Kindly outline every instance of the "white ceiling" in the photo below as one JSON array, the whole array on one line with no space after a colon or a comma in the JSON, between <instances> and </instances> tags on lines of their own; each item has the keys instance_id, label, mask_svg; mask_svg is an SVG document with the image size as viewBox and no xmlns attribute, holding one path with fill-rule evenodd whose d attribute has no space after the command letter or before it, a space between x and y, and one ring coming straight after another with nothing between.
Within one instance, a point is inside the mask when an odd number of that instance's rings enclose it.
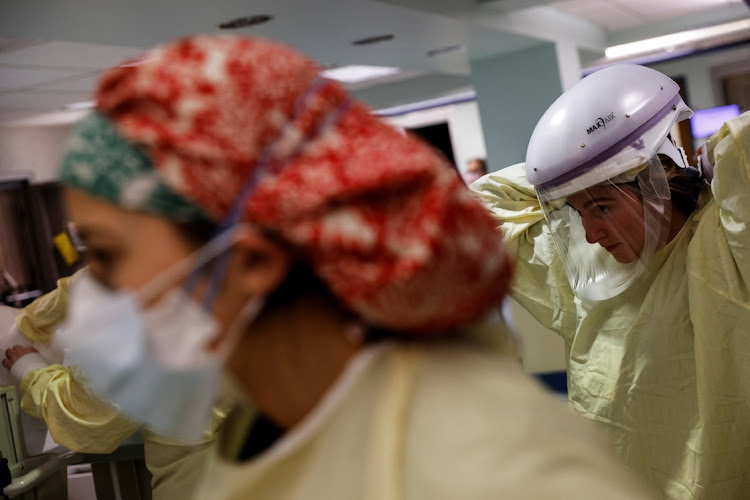
<instances>
[{"instance_id":1,"label":"white ceiling","mask_svg":"<svg viewBox=\"0 0 750 500\"><path fill-rule=\"evenodd\" d=\"M665 21L678 17L697 13L708 10L730 6L738 4L743 4L743 0L672 0L668 1L656 0L569 0L549 4L549 6L561 11L590 21L612 31Z\"/></svg>"},{"instance_id":2,"label":"white ceiling","mask_svg":"<svg viewBox=\"0 0 750 500\"><path fill-rule=\"evenodd\" d=\"M664 34L681 29L750 16L750 10L742 0L571 0L560 2L541 0L217 0L0 0L0 123L65 109L68 105L87 100L99 71L159 42L190 33L219 31L216 24L241 16L272 14L272 22L234 32L277 38L303 50L325 65L369 64L401 67L406 73L402 77L359 86L352 90L378 108L435 97L470 88L468 59L514 51L546 41L563 39L572 41L596 57L610 42ZM396 35L393 40L369 46L353 46L352 40L387 33ZM431 55L450 46L453 50Z\"/></svg>"}]
</instances>

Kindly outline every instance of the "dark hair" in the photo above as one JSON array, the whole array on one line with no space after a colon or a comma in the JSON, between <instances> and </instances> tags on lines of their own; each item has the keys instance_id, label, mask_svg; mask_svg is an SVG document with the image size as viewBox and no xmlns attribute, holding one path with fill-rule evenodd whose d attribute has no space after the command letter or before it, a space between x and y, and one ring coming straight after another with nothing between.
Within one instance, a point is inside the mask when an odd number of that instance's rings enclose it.
<instances>
[{"instance_id":1,"label":"dark hair","mask_svg":"<svg viewBox=\"0 0 750 500\"><path fill-rule=\"evenodd\" d=\"M328 298L334 303L339 304L340 301L335 297L328 287L317 275L307 263L301 260L297 260L293 265L282 282L266 299L266 309L271 310L287 305L300 297L312 294Z\"/></svg>"},{"instance_id":2,"label":"dark hair","mask_svg":"<svg viewBox=\"0 0 750 500\"><path fill-rule=\"evenodd\" d=\"M672 202L675 207L686 215L690 215L697 205L699 195L701 190L706 184L704 180L700 177L696 169L690 167L686 169L679 166L667 155L660 154L658 155L664 169L669 185Z\"/></svg>"},{"instance_id":3,"label":"dark hair","mask_svg":"<svg viewBox=\"0 0 750 500\"><path fill-rule=\"evenodd\" d=\"M185 221L174 221L172 222L180 235L196 247L199 247L207 243L218 230L218 225L214 222L207 219L203 219L205 220L184 222Z\"/></svg>"},{"instance_id":4,"label":"dark hair","mask_svg":"<svg viewBox=\"0 0 750 500\"><path fill-rule=\"evenodd\" d=\"M298 258L280 285L266 298L264 311L270 311L290 303L299 297L312 294L329 297L336 305L340 302L331 292L328 287L302 258ZM213 221L173 222L181 236L198 247L207 243L217 231L218 227ZM283 247L289 247L288 243L271 231L266 231L265 235ZM294 253L295 249L289 248Z\"/></svg>"}]
</instances>

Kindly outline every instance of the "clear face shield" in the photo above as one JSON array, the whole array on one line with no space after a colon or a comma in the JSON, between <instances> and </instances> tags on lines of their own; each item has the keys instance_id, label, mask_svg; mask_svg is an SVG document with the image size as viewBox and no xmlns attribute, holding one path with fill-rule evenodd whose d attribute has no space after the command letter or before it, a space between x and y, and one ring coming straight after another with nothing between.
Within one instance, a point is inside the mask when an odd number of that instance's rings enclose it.
<instances>
[{"instance_id":1,"label":"clear face shield","mask_svg":"<svg viewBox=\"0 0 750 500\"><path fill-rule=\"evenodd\" d=\"M658 156L654 154L645 164L623 174L567 194L554 190L539 190L539 197L559 253L564 262L571 285L576 295L587 300L603 300L616 296L630 286L645 269L648 262L655 252L664 247L668 240L671 218L670 192L665 173Z\"/></svg>"},{"instance_id":2,"label":"clear face shield","mask_svg":"<svg viewBox=\"0 0 750 500\"><path fill-rule=\"evenodd\" d=\"M572 289L577 296L586 300L606 300L624 291L642 274L653 255L668 243L671 226L672 206L668 181L659 155L669 156L680 168L687 168L689 164L682 149L675 146L668 134L668 122L647 133L645 139L631 144L610 157L552 186L537 186L537 193L560 255L564 262ZM648 148L644 143L655 145Z\"/></svg>"},{"instance_id":3,"label":"clear face shield","mask_svg":"<svg viewBox=\"0 0 750 500\"><path fill-rule=\"evenodd\" d=\"M609 299L621 293L634 283L647 268L652 257L668 243L672 224L672 204L667 176L659 158L670 157L679 168L689 167L684 152L673 143L669 135L675 124L691 116L692 112L682 100L676 83L660 73L637 65L617 65L599 71L585 78L562 95L543 115L533 133L527 151L526 171L529 180L535 187L552 235L566 268L572 289L579 298L592 301Z\"/></svg>"}]
</instances>

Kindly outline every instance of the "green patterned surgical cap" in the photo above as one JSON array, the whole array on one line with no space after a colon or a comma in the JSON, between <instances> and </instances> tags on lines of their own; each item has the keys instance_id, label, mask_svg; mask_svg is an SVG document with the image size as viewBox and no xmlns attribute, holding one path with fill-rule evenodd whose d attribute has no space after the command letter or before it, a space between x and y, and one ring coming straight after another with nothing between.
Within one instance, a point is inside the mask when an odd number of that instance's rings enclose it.
<instances>
[{"instance_id":1,"label":"green patterned surgical cap","mask_svg":"<svg viewBox=\"0 0 750 500\"><path fill-rule=\"evenodd\" d=\"M145 149L121 136L112 122L104 115L95 111L83 119L72 132L62 163L60 178L63 184L105 199L123 208L158 215L181 222L205 222L211 220L204 211L188 200L170 189L163 181L159 173L155 168Z\"/></svg>"}]
</instances>

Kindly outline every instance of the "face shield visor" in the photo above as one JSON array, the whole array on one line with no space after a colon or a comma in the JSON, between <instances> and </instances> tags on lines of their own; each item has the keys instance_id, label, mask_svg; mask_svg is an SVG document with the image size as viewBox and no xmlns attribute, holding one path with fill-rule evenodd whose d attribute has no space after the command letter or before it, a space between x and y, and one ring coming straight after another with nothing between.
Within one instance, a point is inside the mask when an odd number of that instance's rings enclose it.
<instances>
[{"instance_id":1,"label":"face shield visor","mask_svg":"<svg viewBox=\"0 0 750 500\"><path fill-rule=\"evenodd\" d=\"M643 165L630 172L566 195L556 190L538 190L541 204L559 254L564 262L571 286L576 295L585 300L603 300L616 296L630 286L642 273L653 254L667 243L671 218L671 207L668 183L658 156L654 155Z\"/></svg>"},{"instance_id":2,"label":"face shield visor","mask_svg":"<svg viewBox=\"0 0 750 500\"><path fill-rule=\"evenodd\" d=\"M603 154L556 183L536 186L537 194L550 227L553 240L564 263L572 289L579 298L594 301L606 300L623 292L645 271L652 256L668 243L672 216L669 184L659 155L667 155L683 168L688 166L684 153L672 143L669 133L674 121L666 118L634 141L629 142L615 154L602 159Z\"/></svg>"}]
</instances>

